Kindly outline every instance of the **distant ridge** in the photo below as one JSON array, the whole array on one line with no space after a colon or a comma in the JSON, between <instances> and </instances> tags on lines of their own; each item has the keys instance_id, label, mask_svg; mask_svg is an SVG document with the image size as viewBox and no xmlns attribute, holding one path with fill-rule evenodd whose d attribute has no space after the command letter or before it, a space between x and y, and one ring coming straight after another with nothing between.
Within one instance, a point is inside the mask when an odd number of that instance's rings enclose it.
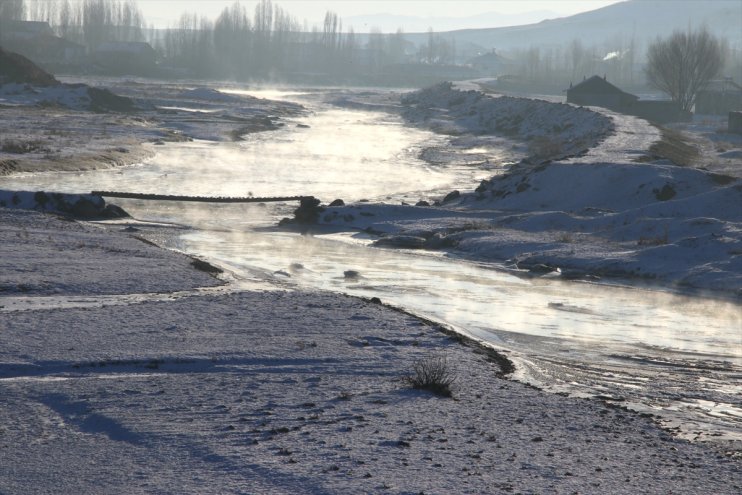
<instances>
[{"instance_id":1,"label":"distant ridge","mask_svg":"<svg viewBox=\"0 0 742 495\"><path fill-rule=\"evenodd\" d=\"M732 47L742 47L742 0L628 0L598 9L562 18L547 20L534 24L494 28L457 30L444 34L458 43L473 43L484 48L506 50L516 48L562 45L578 39L585 45L599 44L612 39L621 39L626 46L633 39L639 49L659 36L665 36L678 29L698 28L704 25L714 34L728 39ZM418 44L425 42L427 34L408 34L408 39Z\"/></svg>"},{"instance_id":2,"label":"distant ridge","mask_svg":"<svg viewBox=\"0 0 742 495\"><path fill-rule=\"evenodd\" d=\"M376 26L384 32L391 33L400 28L407 33L427 32L430 27L437 32L444 32L463 29L463 25L474 29L529 24L544 18L554 18L559 17L558 13L548 10L538 10L515 14L504 14L497 12L490 12L464 17L429 17L421 16L384 14L350 16L344 19L344 24L353 27L355 31L365 33Z\"/></svg>"}]
</instances>

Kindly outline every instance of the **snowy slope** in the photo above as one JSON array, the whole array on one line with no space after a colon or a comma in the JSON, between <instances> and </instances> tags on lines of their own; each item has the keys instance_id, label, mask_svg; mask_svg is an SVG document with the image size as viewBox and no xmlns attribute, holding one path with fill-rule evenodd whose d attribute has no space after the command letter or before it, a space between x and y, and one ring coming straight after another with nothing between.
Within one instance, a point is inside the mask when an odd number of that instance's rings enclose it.
<instances>
[{"instance_id":1,"label":"snowy slope","mask_svg":"<svg viewBox=\"0 0 742 495\"><path fill-rule=\"evenodd\" d=\"M419 247L446 250L523 269L558 269L567 277L637 277L666 286L715 290L742 296L742 180L734 176L716 174L701 168L686 168L654 156L652 146L663 138L660 131L643 120L606 111L526 99L487 96L474 90L462 91L448 83L406 95L404 114L409 121L453 135L503 134L523 144L530 156L511 166L507 172L482 182L473 192L454 195L435 208L362 204L327 209L319 221L327 225L366 230L386 236L379 241L383 246Z\"/></svg>"}]
</instances>

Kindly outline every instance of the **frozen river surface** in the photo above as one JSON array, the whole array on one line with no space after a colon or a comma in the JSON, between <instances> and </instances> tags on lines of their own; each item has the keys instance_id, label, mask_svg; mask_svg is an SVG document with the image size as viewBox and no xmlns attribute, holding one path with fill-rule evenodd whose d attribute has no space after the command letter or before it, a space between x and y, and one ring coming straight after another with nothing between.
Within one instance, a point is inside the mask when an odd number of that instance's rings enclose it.
<instances>
[{"instance_id":1,"label":"frozen river surface","mask_svg":"<svg viewBox=\"0 0 742 495\"><path fill-rule=\"evenodd\" d=\"M196 227L175 240L173 247L211 259L245 280L270 280L282 286L310 287L375 298L446 324L504 350L517 365L516 378L561 393L600 397L641 411L656 414L687 438L742 441L742 308L734 303L652 290L518 277L492 266L435 254L371 248L368 239L344 234L304 236L272 229L280 218L290 215L295 205L197 205L116 200L138 219L175 222ZM481 179L492 175L508 153L495 149L476 150L476 159L433 165L419 159L422 150L445 148L445 138L425 131L404 127L396 115L335 107L322 103L316 94L285 94L258 94L301 102L312 111L278 131L248 135L239 143L192 142L158 147L156 156L147 163L114 171L37 175L3 180L4 188L77 192L112 190L166 194L230 196L312 195L323 200L413 202L434 197L456 188L471 189ZM481 156L486 156L493 165L481 167ZM354 279L343 275L350 269L360 274Z\"/></svg>"}]
</instances>

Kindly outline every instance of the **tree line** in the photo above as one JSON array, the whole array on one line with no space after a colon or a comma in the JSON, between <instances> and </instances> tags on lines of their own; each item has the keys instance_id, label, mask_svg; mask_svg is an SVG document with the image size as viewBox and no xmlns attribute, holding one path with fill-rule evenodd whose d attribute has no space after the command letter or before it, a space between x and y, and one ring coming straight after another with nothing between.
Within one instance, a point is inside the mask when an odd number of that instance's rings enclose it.
<instances>
[{"instance_id":1,"label":"tree line","mask_svg":"<svg viewBox=\"0 0 742 495\"><path fill-rule=\"evenodd\" d=\"M0 5L0 21L26 20L46 22L53 28L57 35L66 39L86 46L91 50L106 41L144 41L145 19L134 0L84 0L72 2L68 0L1 0Z\"/></svg>"},{"instance_id":2,"label":"tree line","mask_svg":"<svg viewBox=\"0 0 742 495\"><path fill-rule=\"evenodd\" d=\"M252 17L245 7L238 2L224 9L214 21L202 16L187 13L182 15L177 23L164 32L164 36L153 40L153 45L168 63L199 75L244 78L269 78L274 75L299 74L324 74L336 78L365 72L378 73L389 65L405 63L445 64L454 62L450 44L434 33L430 35L432 42L416 51L413 45L407 42L401 29L391 34L385 34L373 27L369 34L357 35L352 27L345 29L337 13L326 11L322 24L309 26L270 0L261 0L255 7Z\"/></svg>"},{"instance_id":3,"label":"tree line","mask_svg":"<svg viewBox=\"0 0 742 495\"><path fill-rule=\"evenodd\" d=\"M416 64L450 66L458 63L456 42L430 30L425 40L417 46L407 41L402 30L387 35L373 27L368 34L356 34L351 26L346 29L337 14L327 11L322 24L309 26L270 0L260 0L251 12L238 1L224 9L215 20L185 12L174 25L160 30L149 27L135 0L0 0L0 30L3 22L18 20L46 21L59 36L85 46L90 53L105 41L147 41L153 46L166 66L185 75L209 78L268 79L298 74L296 78L311 82L313 74L339 82L354 76L389 74L390 67L405 64ZM707 29L696 32L679 32L664 40L659 39L645 47L638 46L633 36L608 39L603 44L587 46L577 38L565 46L533 47L513 50L505 56L511 61L505 71L528 82L553 86L579 82L585 76L600 73L616 84L630 86L647 83L671 96L684 109L690 109L699 90L726 67L727 72L742 75L742 57L723 40L716 39Z\"/></svg>"},{"instance_id":4,"label":"tree line","mask_svg":"<svg viewBox=\"0 0 742 495\"><path fill-rule=\"evenodd\" d=\"M402 30L387 35L374 27L368 35L357 36L352 27L346 29L336 13L327 11L322 24L309 26L270 0L259 0L252 13L238 1L224 9L215 20L197 14L185 13L172 25L165 29L149 27L135 0L1 0L0 5L0 20L28 20L48 22L59 37L84 45L90 53L105 41L148 41L158 53L165 65L202 77L266 78L274 74L299 73L319 73L337 76L365 71L380 71L386 66L399 63L450 64L455 60L455 46L431 31L428 43L417 50L405 40Z\"/></svg>"}]
</instances>

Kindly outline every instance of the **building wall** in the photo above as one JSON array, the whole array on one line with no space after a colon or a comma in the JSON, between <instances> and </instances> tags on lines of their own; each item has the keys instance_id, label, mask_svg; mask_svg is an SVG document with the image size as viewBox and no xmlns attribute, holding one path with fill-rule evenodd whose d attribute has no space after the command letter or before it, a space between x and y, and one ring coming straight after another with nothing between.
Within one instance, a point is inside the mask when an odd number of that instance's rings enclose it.
<instances>
[{"instance_id":1,"label":"building wall","mask_svg":"<svg viewBox=\"0 0 742 495\"><path fill-rule=\"evenodd\" d=\"M729 112L728 129L730 133L742 134L742 111L738 111L734 112Z\"/></svg>"},{"instance_id":2,"label":"building wall","mask_svg":"<svg viewBox=\"0 0 742 495\"><path fill-rule=\"evenodd\" d=\"M693 119L691 112L681 110L679 106L674 101L645 101L639 100L633 104L627 113L631 114L655 123L662 124L673 122L687 122Z\"/></svg>"},{"instance_id":3,"label":"building wall","mask_svg":"<svg viewBox=\"0 0 742 495\"><path fill-rule=\"evenodd\" d=\"M695 106L695 110L697 114L724 115L731 111L742 110L742 91L725 92L715 91L703 91L698 94Z\"/></svg>"},{"instance_id":4,"label":"building wall","mask_svg":"<svg viewBox=\"0 0 742 495\"><path fill-rule=\"evenodd\" d=\"M589 106L596 106L618 111L622 111L624 106L620 95L581 93L577 93L568 91L567 96L567 102L578 105Z\"/></svg>"}]
</instances>

